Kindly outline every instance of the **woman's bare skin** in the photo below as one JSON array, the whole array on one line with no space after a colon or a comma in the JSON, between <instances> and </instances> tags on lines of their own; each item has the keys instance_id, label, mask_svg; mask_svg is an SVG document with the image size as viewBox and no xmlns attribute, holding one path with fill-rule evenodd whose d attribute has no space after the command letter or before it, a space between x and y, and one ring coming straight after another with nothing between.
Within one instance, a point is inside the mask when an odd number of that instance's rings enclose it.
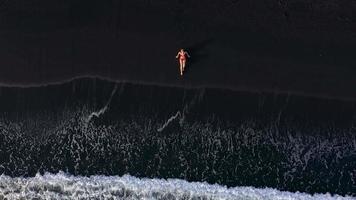
<instances>
[{"instance_id":1,"label":"woman's bare skin","mask_svg":"<svg viewBox=\"0 0 356 200\"><path fill-rule=\"evenodd\" d=\"M185 69L186 61L186 57L190 58L190 55L185 51L183 50L185 49L180 49L180 50L177 55L176 58L179 58L180 66L180 75L182 76Z\"/></svg>"}]
</instances>

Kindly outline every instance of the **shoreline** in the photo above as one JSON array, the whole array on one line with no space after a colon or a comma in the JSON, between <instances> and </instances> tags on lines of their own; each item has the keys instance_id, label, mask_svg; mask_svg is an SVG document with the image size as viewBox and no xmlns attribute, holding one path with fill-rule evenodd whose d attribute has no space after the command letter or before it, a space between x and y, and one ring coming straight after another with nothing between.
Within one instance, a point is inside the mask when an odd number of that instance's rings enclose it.
<instances>
[{"instance_id":1,"label":"shoreline","mask_svg":"<svg viewBox=\"0 0 356 200\"><path fill-rule=\"evenodd\" d=\"M313 98L323 100L332 100L350 102L356 102L356 98L352 97L337 97L320 93L321 94L315 94L304 92L292 91L273 89L260 89L249 87L239 87L226 85L222 84L218 85L200 84L195 85L191 84L170 84L168 83L164 84L157 82L148 81L130 80L116 80L111 78L99 76L89 75L84 75L80 76L76 76L71 78L55 81L49 81L45 83L8 83L0 82L0 87L13 88L19 88L23 89L30 88L38 88L42 87L59 86L65 84L72 83L76 81L87 80L96 80L109 82L114 84L119 83L129 84L143 86L150 86L183 89L193 90L196 89L205 89L224 90L234 92L244 92L254 94L270 94L286 96L293 96L309 98Z\"/></svg>"}]
</instances>

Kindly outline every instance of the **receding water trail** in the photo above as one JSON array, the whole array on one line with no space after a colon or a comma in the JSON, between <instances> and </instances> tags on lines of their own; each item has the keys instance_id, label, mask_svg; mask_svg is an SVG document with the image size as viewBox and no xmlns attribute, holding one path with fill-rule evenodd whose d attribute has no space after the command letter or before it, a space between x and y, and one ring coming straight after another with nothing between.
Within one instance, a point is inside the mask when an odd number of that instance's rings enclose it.
<instances>
[{"instance_id":1,"label":"receding water trail","mask_svg":"<svg viewBox=\"0 0 356 200\"><path fill-rule=\"evenodd\" d=\"M98 118L106 112L109 107L111 103L112 99L114 96L118 88L118 84L115 84L115 86L111 93L111 94L107 102L99 111L93 112L87 117L86 124L87 124L91 121L94 116ZM124 86L124 83L122 83L120 89L119 94L121 94L123 90Z\"/></svg>"},{"instance_id":2,"label":"receding water trail","mask_svg":"<svg viewBox=\"0 0 356 200\"><path fill-rule=\"evenodd\" d=\"M116 84L109 98L109 99L103 108L102 108L98 111L97 112L93 112L88 116L87 120L88 124L94 116L99 117L106 112L110 104L112 99L115 94L118 87L118 85Z\"/></svg>"},{"instance_id":3,"label":"receding water trail","mask_svg":"<svg viewBox=\"0 0 356 200\"><path fill-rule=\"evenodd\" d=\"M170 123L176 119L181 116L181 112L179 111L177 111L175 115L171 116L161 127L157 129L158 132L162 132Z\"/></svg>"},{"instance_id":4,"label":"receding water trail","mask_svg":"<svg viewBox=\"0 0 356 200\"><path fill-rule=\"evenodd\" d=\"M185 104L185 105L182 111L177 111L175 115L171 116L161 127L157 129L158 132L162 132L170 123L179 117L180 117L179 122L180 126L182 126L184 122L185 118L185 116L195 104L200 102L202 100L205 93L205 89L203 87L199 92L195 93L194 97L192 99L189 104Z\"/></svg>"}]
</instances>

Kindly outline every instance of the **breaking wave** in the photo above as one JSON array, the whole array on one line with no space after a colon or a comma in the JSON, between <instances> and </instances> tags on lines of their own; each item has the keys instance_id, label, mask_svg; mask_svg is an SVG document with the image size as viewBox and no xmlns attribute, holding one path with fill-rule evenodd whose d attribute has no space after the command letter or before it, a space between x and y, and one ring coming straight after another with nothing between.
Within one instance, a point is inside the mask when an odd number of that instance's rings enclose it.
<instances>
[{"instance_id":1,"label":"breaking wave","mask_svg":"<svg viewBox=\"0 0 356 200\"><path fill-rule=\"evenodd\" d=\"M88 177L78 176L74 176L60 172L57 174L46 173L43 175L38 174L34 177L28 178L13 178L4 175L0 176L0 199L15 199L163 199L167 199L171 200L176 199L211 199L258 200L262 199L267 200L320 200L329 200L333 199L344 200L349 200L354 199L351 197L333 196L329 194L318 194L312 195L298 192L294 193L288 192L284 192L269 188L259 189L251 187L239 187L229 188L216 184L212 185L204 182L188 182L184 180L176 179L158 179L138 178L128 175L120 176L92 176Z\"/></svg>"}]
</instances>

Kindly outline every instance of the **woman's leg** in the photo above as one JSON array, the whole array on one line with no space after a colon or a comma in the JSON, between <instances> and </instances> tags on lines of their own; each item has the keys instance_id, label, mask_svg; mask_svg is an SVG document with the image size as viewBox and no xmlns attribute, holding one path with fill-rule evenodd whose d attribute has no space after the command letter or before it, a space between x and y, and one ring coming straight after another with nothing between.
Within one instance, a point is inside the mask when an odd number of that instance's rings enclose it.
<instances>
[{"instance_id":1,"label":"woman's leg","mask_svg":"<svg viewBox=\"0 0 356 200\"><path fill-rule=\"evenodd\" d=\"M183 75L183 60L180 59L180 74Z\"/></svg>"},{"instance_id":2,"label":"woman's leg","mask_svg":"<svg viewBox=\"0 0 356 200\"><path fill-rule=\"evenodd\" d=\"M185 70L186 60L183 60L182 67L182 71L184 71Z\"/></svg>"}]
</instances>

